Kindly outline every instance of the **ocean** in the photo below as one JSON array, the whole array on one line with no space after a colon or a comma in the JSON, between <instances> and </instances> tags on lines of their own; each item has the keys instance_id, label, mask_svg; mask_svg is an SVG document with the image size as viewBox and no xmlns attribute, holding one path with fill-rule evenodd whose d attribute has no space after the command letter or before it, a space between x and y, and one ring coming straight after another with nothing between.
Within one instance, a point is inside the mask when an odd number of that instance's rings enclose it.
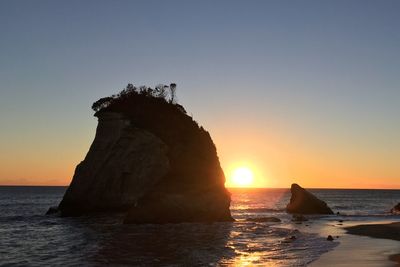
<instances>
[{"instance_id":1,"label":"ocean","mask_svg":"<svg viewBox=\"0 0 400 267\"><path fill-rule=\"evenodd\" d=\"M333 250L340 244L340 237L331 242L326 240L326 236L336 227L340 228L347 223L360 223L382 221L399 221L400 217L389 214L389 209L400 201L400 190L359 190L315 189L309 190L314 194L328 203L331 208L341 215L311 216L309 221L300 224L292 221L284 209L290 198L289 189L230 189L232 195L231 212L236 221L232 223L190 223L159 225L122 225L123 215L108 216L98 215L89 217L61 218L45 214L48 208L59 203L67 187L16 187L2 186L0 190L0 266L116 266L245 266L305 266L316 260L323 254ZM246 219L258 217L278 217L282 222L253 222Z\"/></svg>"}]
</instances>

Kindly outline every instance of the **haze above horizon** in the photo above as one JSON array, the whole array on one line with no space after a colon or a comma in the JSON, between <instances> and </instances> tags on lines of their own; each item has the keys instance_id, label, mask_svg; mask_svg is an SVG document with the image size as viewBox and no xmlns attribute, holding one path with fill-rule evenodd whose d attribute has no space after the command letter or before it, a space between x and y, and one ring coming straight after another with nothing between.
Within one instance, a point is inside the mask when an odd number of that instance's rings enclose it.
<instances>
[{"instance_id":1,"label":"haze above horizon","mask_svg":"<svg viewBox=\"0 0 400 267\"><path fill-rule=\"evenodd\" d=\"M295 182L309 188L400 188L400 166L398 158L400 153L400 52L400 1L303 1L299 2L267 1L203 1L199 2L181 1L71 1L65 2L43 1L0 1L0 24L2 35L0 45L0 140L0 185L14 184L69 185L75 166L84 158L95 134L96 122L90 107L95 100L116 93L129 83L153 86L159 83L177 82L178 101L212 136L228 181L238 168L248 168L252 173L252 183L246 186L287 188ZM241 183L249 179L234 178Z\"/></svg>"}]
</instances>

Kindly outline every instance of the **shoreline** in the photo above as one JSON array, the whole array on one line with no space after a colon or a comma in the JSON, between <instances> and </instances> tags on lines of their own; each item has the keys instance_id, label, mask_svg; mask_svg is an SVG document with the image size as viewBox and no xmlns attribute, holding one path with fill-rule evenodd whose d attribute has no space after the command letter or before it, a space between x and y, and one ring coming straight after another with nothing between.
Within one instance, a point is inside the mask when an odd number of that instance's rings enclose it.
<instances>
[{"instance_id":1,"label":"shoreline","mask_svg":"<svg viewBox=\"0 0 400 267\"><path fill-rule=\"evenodd\" d=\"M309 265L313 267L338 266L344 267L363 266L379 267L400 266L400 244L398 238L400 234L391 235L392 232L397 230L400 231L400 225L399 218L393 218L393 220L366 220L362 221L354 220L344 220L343 225L337 224L332 224L332 221L327 221L324 226L317 231L318 235L325 236L328 234L341 237L336 241L339 245L332 250L322 255L315 261ZM390 229L388 232L386 228Z\"/></svg>"},{"instance_id":2,"label":"shoreline","mask_svg":"<svg viewBox=\"0 0 400 267\"><path fill-rule=\"evenodd\" d=\"M348 234L361 236L365 236L373 238L387 239L391 240L400 241L400 222L391 222L393 223L379 224L363 224L354 226L346 227L344 228ZM400 266L400 253L396 253L398 254L393 254L388 257L390 261L395 262Z\"/></svg>"},{"instance_id":3,"label":"shoreline","mask_svg":"<svg viewBox=\"0 0 400 267\"><path fill-rule=\"evenodd\" d=\"M348 234L366 236L374 238L389 239L393 240L400 241L400 222L392 222L394 223L378 224L364 224L353 226L343 228L347 231Z\"/></svg>"}]
</instances>

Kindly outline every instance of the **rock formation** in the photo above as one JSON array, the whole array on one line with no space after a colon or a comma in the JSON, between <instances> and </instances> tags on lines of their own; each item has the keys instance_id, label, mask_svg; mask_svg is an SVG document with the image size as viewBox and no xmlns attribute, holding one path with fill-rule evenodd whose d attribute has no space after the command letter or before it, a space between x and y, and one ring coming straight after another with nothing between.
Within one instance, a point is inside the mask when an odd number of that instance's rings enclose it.
<instances>
[{"instance_id":1,"label":"rock formation","mask_svg":"<svg viewBox=\"0 0 400 267\"><path fill-rule=\"evenodd\" d=\"M143 198L139 204L131 208L130 209L124 221L126 223L155 223L159 224L166 223L195 222L232 221L229 209L230 199L227 192L222 192L219 190L209 190L205 192L195 190L191 190L187 192L177 193L161 193L153 194L146 198Z\"/></svg>"},{"instance_id":2,"label":"rock formation","mask_svg":"<svg viewBox=\"0 0 400 267\"><path fill-rule=\"evenodd\" d=\"M392 214L400 215L400 203L399 203L393 207L390 211Z\"/></svg>"},{"instance_id":3,"label":"rock formation","mask_svg":"<svg viewBox=\"0 0 400 267\"><path fill-rule=\"evenodd\" d=\"M287 205L286 210L288 213L297 214L333 214L333 211L329 208L325 202L319 199L315 196L303 188L296 184L291 184L291 196L290 203Z\"/></svg>"},{"instance_id":4,"label":"rock formation","mask_svg":"<svg viewBox=\"0 0 400 267\"><path fill-rule=\"evenodd\" d=\"M148 131L131 126L121 113L111 112L96 113L99 121L95 138L84 161L79 164L76 168L74 177L59 207L63 215L77 215L88 212L97 211L113 211L124 210L133 204L167 173L169 166L166 144L157 137Z\"/></svg>"},{"instance_id":5,"label":"rock formation","mask_svg":"<svg viewBox=\"0 0 400 267\"><path fill-rule=\"evenodd\" d=\"M163 97L155 97L151 88L137 90L129 86L117 96L100 99L94 105L98 124L94 140L84 160L76 168L73 179L58 208L62 216L74 216L96 212L127 212L126 223L153 223L215 221L233 221L229 211L230 195L224 186L225 178L217 154L216 149L208 132L198 125L185 111L182 106L167 100Z\"/></svg>"}]
</instances>

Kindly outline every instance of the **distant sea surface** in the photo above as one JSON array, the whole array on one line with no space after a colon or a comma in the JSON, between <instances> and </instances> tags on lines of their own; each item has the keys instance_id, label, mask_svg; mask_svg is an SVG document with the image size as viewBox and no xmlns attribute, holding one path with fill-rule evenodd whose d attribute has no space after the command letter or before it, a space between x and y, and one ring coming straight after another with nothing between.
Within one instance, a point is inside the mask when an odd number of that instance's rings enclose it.
<instances>
[{"instance_id":1,"label":"distant sea surface","mask_svg":"<svg viewBox=\"0 0 400 267\"><path fill-rule=\"evenodd\" d=\"M303 223L303 228L299 229L297 224L291 221L291 216L285 213L284 209L290 198L290 192L286 189L230 189L232 196L231 210L233 216L237 221L233 223L192 223L157 225L122 225L122 216L102 216L67 218L45 215L48 207L58 205L67 187L5 187L0 187L0 266L101 266L105 265L162 266L227 266L231 265L294 266L304 266L316 260L324 253L333 249L339 243L326 241L326 237L312 231L313 225L334 222L341 220L365 222L383 220L400 219L389 214L390 208L400 201L400 190L309 190L327 203L339 215L321 216L313 216L312 220ZM245 221L256 217L277 217L282 221L278 223L265 223ZM304 231L304 223L308 225L310 230Z\"/></svg>"}]
</instances>

